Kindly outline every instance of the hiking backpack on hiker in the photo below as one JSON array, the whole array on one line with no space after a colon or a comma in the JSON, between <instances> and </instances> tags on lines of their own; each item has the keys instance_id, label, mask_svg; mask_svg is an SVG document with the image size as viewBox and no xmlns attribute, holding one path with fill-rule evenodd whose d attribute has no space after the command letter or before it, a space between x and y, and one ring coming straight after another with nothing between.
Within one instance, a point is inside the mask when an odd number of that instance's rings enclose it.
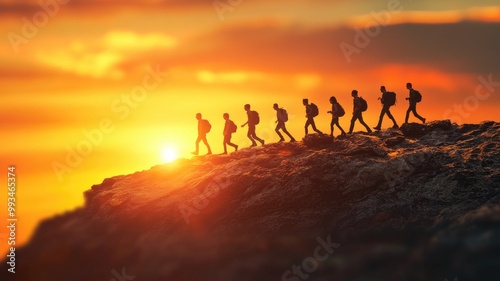
<instances>
[{"instance_id":1,"label":"hiking backpack on hiker","mask_svg":"<svg viewBox=\"0 0 500 281\"><path fill-rule=\"evenodd\" d=\"M211 125L208 120L201 120L201 129L203 133L209 133L211 129Z\"/></svg>"},{"instance_id":2,"label":"hiking backpack on hiker","mask_svg":"<svg viewBox=\"0 0 500 281\"><path fill-rule=\"evenodd\" d=\"M318 106L313 103L311 103L310 108L311 108L311 112L310 113L311 117L315 117L319 115L319 110Z\"/></svg>"},{"instance_id":3,"label":"hiking backpack on hiker","mask_svg":"<svg viewBox=\"0 0 500 281\"><path fill-rule=\"evenodd\" d=\"M258 112L254 111L250 111L249 118L249 123L252 125L256 125L260 123L260 118Z\"/></svg>"},{"instance_id":4,"label":"hiking backpack on hiker","mask_svg":"<svg viewBox=\"0 0 500 281\"><path fill-rule=\"evenodd\" d=\"M391 106L395 105L396 101L396 93L394 92L385 92L382 97L382 103L385 105Z\"/></svg>"},{"instance_id":5,"label":"hiking backpack on hiker","mask_svg":"<svg viewBox=\"0 0 500 281\"><path fill-rule=\"evenodd\" d=\"M235 133L237 131L237 127L235 123L234 122L230 120L228 124L228 127L229 133Z\"/></svg>"},{"instance_id":6,"label":"hiking backpack on hiker","mask_svg":"<svg viewBox=\"0 0 500 281\"><path fill-rule=\"evenodd\" d=\"M288 115L287 111L283 108L280 108L278 111L278 120L283 122L287 122L288 120Z\"/></svg>"},{"instance_id":7,"label":"hiking backpack on hiker","mask_svg":"<svg viewBox=\"0 0 500 281\"><path fill-rule=\"evenodd\" d=\"M417 103L422 101L422 96L420 92L416 90L414 90L414 101L417 102Z\"/></svg>"},{"instance_id":8,"label":"hiking backpack on hiker","mask_svg":"<svg viewBox=\"0 0 500 281\"><path fill-rule=\"evenodd\" d=\"M363 112L367 110L368 109L368 105L366 101L367 100L365 100L361 97L359 97L360 107L360 111Z\"/></svg>"},{"instance_id":9,"label":"hiking backpack on hiker","mask_svg":"<svg viewBox=\"0 0 500 281\"><path fill-rule=\"evenodd\" d=\"M345 111L342 106L338 103L336 103L337 107L338 110L336 111L337 115L336 117L341 117L345 115Z\"/></svg>"}]
</instances>

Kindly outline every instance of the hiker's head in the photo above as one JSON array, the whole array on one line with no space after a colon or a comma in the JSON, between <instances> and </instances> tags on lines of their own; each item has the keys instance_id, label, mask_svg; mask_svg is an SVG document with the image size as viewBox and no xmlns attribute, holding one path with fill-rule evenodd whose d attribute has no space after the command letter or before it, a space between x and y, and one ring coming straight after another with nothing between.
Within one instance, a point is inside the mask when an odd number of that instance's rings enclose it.
<instances>
[{"instance_id":1,"label":"hiker's head","mask_svg":"<svg viewBox=\"0 0 500 281\"><path fill-rule=\"evenodd\" d=\"M308 105L309 103L308 99L303 99L303 105Z\"/></svg>"},{"instance_id":2,"label":"hiker's head","mask_svg":"<svg viewBox=\"0 0 500 281\"><path fill-rule=\"evenodd\" d=\"M333 96L331 96L329 100L331 104L333 104L337 103L337 99Z\"/></svg>"},{"instance_id":3,"label":"hiker's head","mask_svg":"<svg viewBox=\"0 0 500 281\"><path fill-rule=\"evenodd\" d=\"M201 120L202 116L201 113L197 113L196 115L196 119L199 120Z\"/></svg>"},{"instance_id":4,"label":"hiker's head","mask_svg":"<svg viewBox=\"0 0 500 281\"><path fill-rule=\"evenodd\" d=\"M353 90L351 93L351 94L353 97L357 97L358 95L358 91L357 90Z\"/></svg>"},{"instance_id":5,"label":"hiker's head","mask_svg":"<svg viewBox=\"0 0 500 281\"><path fill-rule=\"evenodd\" d=\"M228 113L224 113L223 116L224 119L227 120L229 119L229 114Z\"/></svg>"},{"instance_id":6,"label":"hiker's head","mask_svg":"<svg viewBox=\"0 0 500 281\"><path fill-rule=\"evenodd\" d=\"M386 90L385 86L381 86L380 90L383 94L384 92L385 94Z\"/></svg>"},{"instance_id":7,"label":"hiker's head","mask_svg":"<svg viewBox=\"0 0 500 281\"><path fill-rule=\"evenodd\" d=\"M408 82L406 85L407 90L408 89L412 89L412 83Z\"/></svg>"},{"instance_id":8,"label":"hiker's head","mask_svg":"<svg viewBox=\"0 0 500 281\"><path fill-rule=\"evenodd\" d=\"M250 110L251 107L250 104L246 104L245 103L244 108L246 111Z\"/></svg>"}]
</instances>

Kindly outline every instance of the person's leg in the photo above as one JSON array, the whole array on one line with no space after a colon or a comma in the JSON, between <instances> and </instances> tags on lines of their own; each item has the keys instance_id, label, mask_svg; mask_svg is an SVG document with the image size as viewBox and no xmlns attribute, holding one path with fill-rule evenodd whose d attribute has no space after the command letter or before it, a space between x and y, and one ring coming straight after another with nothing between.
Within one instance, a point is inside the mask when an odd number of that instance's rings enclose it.
<instances>
[{"instance_id":1,"label":"person's leg","mask_svg":"<svg viewBox=\"0 0 500 281\"><path fill-rule=\"evenodd\" d=\"M330 136L334 137L333 136L334 132L335 117L332 117L332 119L330 125Z\"/></svg>"},{"instance_id":2,"label":"person's leg","mask_svg":"<svg viewBox=\"0 0 500 281\"><path fill-rule=\"evenodd\" d=\"M416 103L413 109L413 113L415 116L417 118L423 122L424 124L425 122L425 118L421 117L417 112L416 107Z\"/></svg>"},{"instance_id":3,"label":"person's leg","mask_svg":"<svg viewBox=\"0 0 500 281\"><path fill-rule=\"evenodd\" d=\"M279 130L282 128L281 123L282 122L278 122L277 127L276 125L275 131L278 135L280 138L280 142L284 141L284 137L283 136L280 132Z\"/></svg>"},{"instance_id":4,"label":"person's leg","mask_svg":"<svg viewBox=\"0 0 500 281\"><path fill-rule=\"evenodd\" d=\"M305 135L309 134L308 133L308 128L310 124L310 118L308 118L305 124Z\"/></svg>"},{"instance_id":5,"label":"person's leg","mask_svg":"<svg viewBox=\"0 0 500 281\"><path fill-rule=\"evenodd\" d=\"M362 113L360 113L359 116L359 118L358 118L360 122L366 129L368 133L371 133L372 131L369 127L364 121L362 115Z\"/></svg>"},{"instance_id":6,"label":"person's leg","mask_svg":"<svg viewBox=\"0 0 500 281\"><path fill-rule=\"evenodd\" d=\"M255 140L259 141L263 146L264 144L264 140L260 138L256 135L256 130L255 126L253 130L253 134L252 136Z\"/></svg>"},{"instance_id":7,"label":"person's leg","mask_svg":"<svg viewBox=\"0 0 500 281\"><path fill-rule=\"evenodd\" d=\"M250 140L252 143L251 147L252 146L256 146L257 145L254 139L253 138L253 133L254 135L253 131L255 130L255 126L248 125L248 131L247 136Z\"/></svg>"},{"instance_id":8,"label":"person's leg","mask_svg":"<svg viewBox=\"0 0 500 281\"><path fill-rule=\"evenodd\" d=\"M290 139L292 142L295 141L295 138L287 131L285 123L283 123L282 128L283 132L287 135L288 135Z\"/></svg>"},{"instance_id":9,"label":"person's leg","mask_svg":"<svg viewBox=\"0 0 500 281\"><path fill-rule=\"evenodd\" d=\"M199 142L201 141L201 137L199 135L197 139L195 142L195 151L191 153L193 154L196 155L200 154L199 153Z\"/></svg>"},{"instance_id":10,"label":"person's leg","mask_svg":"<svg viewBox=\"0 0 500 281\"><path fill-rule=\"evenodd\" d=\"M412 108L411 103L409 107L407 110L405 118L405 123L408 123L410 112L412 112Z\"/></svg>"},{"instance_id":11,"label":"person's leg","mask_svg":"<svg viewBox=\"0 0 500 281\"><path fill-rule=\"evenodd\" d=\"M399 127L395 119L391 113L390 111L390 107L387 107L386 112L387 116L392 120L393 124L393 128L399 128Z\"/></svg>"},{"instance_id":12,"label":"person's leg","mask_svg":"<svg viewBox=\"0 0 500 281\"><path fill-rule=\"evenodd\" d=\"M384 106L381 111L379 118L379 120L377 126L374 127L374 129L379 130L381 129L382 124L384 116L386 113L386 107Z\"/></svg>"},{"instance_id":13,"label":"person's leg","mask_svg":"<svg viewBox=\"0 0 500 281\"><path fill-rule=\"evenodd\" d=\"M342 127L341 127L339 123L339 119L337 116L334 121L334 124L341 130L342 134L343 135L345 135L346 134Z\"/></svg>"},{"instance_id":14,"label":"person's leg","mask_svg":"<svg viewBox=\"0 0 500 281\"><path fill-rule=\"evenodd\" d=\"M354 113L352 118L351 121L349 132L350 135L353 131L355 123L358 118L359 114L358 113Z\"/></svg>"},{"instance_id":15,"label":"person's leg","mask_svg":"<svg viewBox=\"0 0 500 281\"><path fill-rule=\"evenodd\" d=\"M227 135L226 136L227 141L226 141L228 145L233 146L231 147L235 148L235 151L239 150L238 149L238 145L235 144L231 142L232 134L230 133Z\"/></svg>"},{"instance_id":16,"label":"person's leg","mask_svg":"<svg viewBox=\"0 0 500 281\"><path fill-rule=\"evenodd\" d=\"M314 118L311 118L311 125L314 131L319 134L323 134L322 132L317 129L315 123Z\"/></svg>"},{"instance_id":17,"label":"person's leg","mask_svg":"<svg viewBox=\"0 0 500 281\"><path fill-rule=\"evenodd\" d=\"M229 143L228 139L228 135L224 135L223 146L224 150L224 154L227 154L227 144Z\"/></svg>"},{"instance_id":18,"label":"person's leg","mask_svg":"<svg viewBox=\"0 0 500 281\"><path fill-rule=\"evenodd\" d=\"M206 135L203 135L202 138L203 143L204 143L207 148L208 152L207 155L211 155L212 153L210 146L208 143L207 138L206 140Z\"/></svg>"}]
</instances>

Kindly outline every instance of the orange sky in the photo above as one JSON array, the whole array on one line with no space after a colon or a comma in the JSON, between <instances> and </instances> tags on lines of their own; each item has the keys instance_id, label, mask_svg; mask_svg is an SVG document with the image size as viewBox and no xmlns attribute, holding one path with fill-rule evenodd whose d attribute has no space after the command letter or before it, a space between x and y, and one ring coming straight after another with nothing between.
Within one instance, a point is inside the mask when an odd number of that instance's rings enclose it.
<instances>
[{"instance_id":1,"label":"orange sky","mask_svg":"<svg viewBox=\"0 0 500 281\"><path fill-rule=\"evenodd\" d=\"M143 170L163 162L162 151L171 147L182 157L188 157L196 137L195 113L200 112L214 125L208 138L215 153L222 152L222 113L228 112L237 124L245 123L244 103L250 103L262 116L257 131L268 143L279 140L273 131L275 118L272 104L276 102L288 110L291 118L287 125L296 138L303 138L304 110L301 102L304 97L319 105L321 113L316 122L320 130L329 131L328 98L334 94L348 112L341 120L342 127L348 128L351 109L350 90L357 89L371 104L364 120L374 127L380 110L378 89L382 85L397 93L399 102L392 112L400 124L404 120L406 90L405 83L411 81L424 97L418 111L429 120L448 118L460 123L475 123L487 120L498 121L500 78L498 47L500 43L500 8L495 1L457 1L442 3L431 1L325 1L242 1L225 10L216 10L210 1L193 0L153 1L43 1L50 4L44 9L35 1L0 1L0 33L4 35L0 45L0 80L1 88L0 119L2 131L2 182L6 182L6 166L16 164L19 185L17 196L19 225L18 243L26 242L39 220L83 205L83 192L107 177ZM239 129L233 140L242 146L249 145L244 129ZM0 251L6 251L5 228L0 228ZM347 56L341 49L342 44L354 52ZM5 222L6 207L0 207L1 219ZM6 192L1 192L0 202L6 202Z\"/></svg>"}]
</instances>

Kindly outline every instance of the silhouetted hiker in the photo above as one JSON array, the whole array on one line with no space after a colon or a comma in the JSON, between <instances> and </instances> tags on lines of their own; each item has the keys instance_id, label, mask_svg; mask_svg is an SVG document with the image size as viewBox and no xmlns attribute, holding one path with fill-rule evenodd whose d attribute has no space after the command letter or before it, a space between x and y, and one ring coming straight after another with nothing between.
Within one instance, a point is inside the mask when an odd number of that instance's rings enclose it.
<instances>
[{"instance_id":1,"label":"silhouetted hiker","mask_svg":"<svg viewBox=\"0 0 500 281\"><path fill-rule=\"evenodd\" d=\"M210 132L211 128L211 127L210 123L206 120L202 119L202 115L199 113L196 114L196 118L198 121L198 137L196 141L196 148L195 152L192 152L192 154L197 155L199 154L199 142L202 141L206 146L208 150L208 151L207 155L211 155L212 153L211 149L208 143L206 138L206 134Z\"/></svg>"},{"instance_id":2,"label":"silhouetted hiker","mask_svg":"<svg viewBox=\"0 0 500 281\"><path fill-rule=\"evenodd\" d=\"M390 107L396 104L396 94L393 92L388 92L385 87L386 86L381 86L380 90L382 93L382 97L378 99L382 101L381 102L383 106L379 119L378 125L373 129L377 130L381 130L381 127L383 119L385 114L392 120L393 124L393 128L399 128L396 121L390 111Z\"/></svg>"},{"instance_id":3,"label":"silhouetted hiker","mask_svg":"<svg viewBox=\"0 0 500 281\"><path fill-rule=\"evenodd\" d=\"M279 129L283 130L283 132L291 138L290 142L294 142L296 141L293 137L287 130L285 124L288 120L288 114L286 110L282 108L279 108L278 104L275 103L272 108L277 111L277 122L276 120L277 125L275 129L276 132L280 138L280 142L286 141L285 140L283 136L280 132Z\"/></svg>"},{"instance_id":4,"label":"silhouetted hiker","mask_svg":"<svg viewBox=\"0 0 500 281\"><path fill-rule=\"evenodd\" d=\"M367 110L367 104L365 100L359 97L358 96L358 92L357 90L353 90L351 94L353 98L353 118L352 116L350 127L349 134L352 134L353 128L354 130L355 121L359 119L360 123L365 127L368 132L369 133L373 132L372 131L369 127L364 121L362 116L362 112Z\"/></svg>"},{"instance_id":5,"label":"silhouetted hiker","mask_svg":"<svg viewBox=\"0 0 500 281\"><path fill-rule=\"evenodd\" d=\"M405 123L409 123L408 122L410 112L413 112L414 116L420 120L425 124L426 119L417 114L416 108L416 104L421 101L422 97L419 91L414 90L411 83L406 83L406 87L409 91L409 97L405 99L410 101L409 102L409 107L406 113L405 122Z\"/></svg>"},{"instance_id":6,"label":"silhouetted hiker","mask_svg":"<svg viewBox=\"0 0 500 281\"><path fill-rule=\"evenodd\" d=\"M263 146L265 141L256 136L256 125L259 124L260 120L259 114L255 111L250 110L251 106L247 103L244 107L247 113L248 119L248 121L240 127L243 127L248 124L248 131L247 136L251 141L252 143L251 147L253 147L257 145L255 141L255 140L259 141Z\"/></svg>"},{"instance_id":7,"label":"silhouetted hiker","mask_svg":"<svg viewBox=\"0 0 500 281\"><path fill-rule=\"evenodd\" d=\"M225 124L223 132L224 140L223 142L224 152L223 154L227 154L227 145L229 145L236 149L234 150L237 151L238 149L238 145L231 143L232 132L233 133L237 132L237 127L235 123L231 120L229 118L229 114L224 112L223 117L225 120Z\"/></svg>"},{"instance_id":8,"label":"silhouetted hiker","mask_svg":"<svg viewBox=\"0 0 500 281\"><path fill-rule=\"evenodd\" d=\"M303 99L303 104L306 108L306 116L307 120L305 124L305 133L307 136L308 132L308 127L311 125L314 131L318 133L319 134L323 134L322 132L317 129L315 124L314 117L318 116L319 114L319 110L317 106L313 103L309 104L309 103L308 99Z\"/></svg>"},{"instance_id":9,"label":"silhouetted hiker","mask_svg":"<svg viewBox=\"0 0 500 281\"><path fill-rule=\"evenodd\" d=\"M339 124L339 117L345 116L345 112L341 105L337 102L337 100L333 95L329 100L332 105L332 110L327 112L328 113L332 114L332 119L330 125L331 132L330 134L333 138L334 126L335 125L342 131L341 135L346 135L345 131L343 129Z\"/></svg>"}]
</instances>

